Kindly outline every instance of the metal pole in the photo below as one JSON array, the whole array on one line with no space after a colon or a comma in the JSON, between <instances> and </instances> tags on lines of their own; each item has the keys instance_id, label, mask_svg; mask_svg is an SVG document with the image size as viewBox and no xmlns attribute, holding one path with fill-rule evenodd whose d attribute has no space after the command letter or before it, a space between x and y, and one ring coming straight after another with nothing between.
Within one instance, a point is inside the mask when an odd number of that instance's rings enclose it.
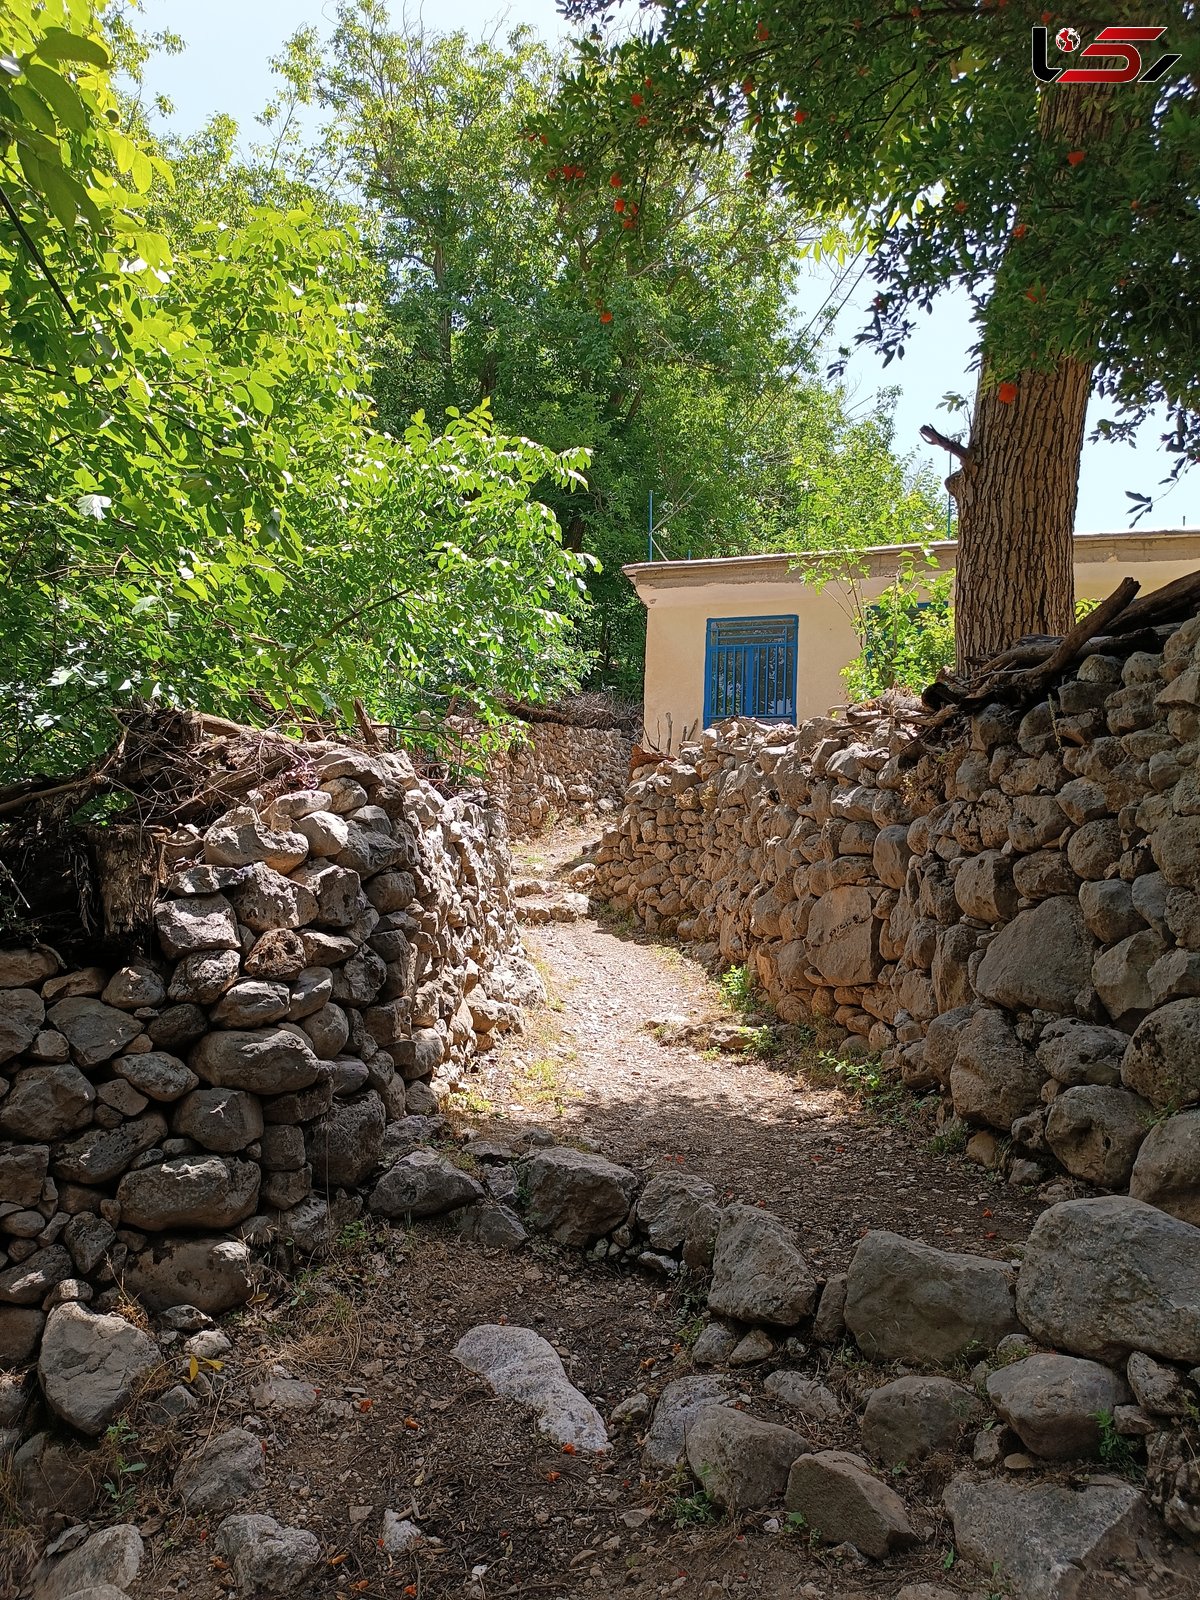
<instances>
[{"instance_id":1,"label":"metal pole","mask_svg":"<svg viewBox=\"0 0 1200 1600\"><path fill-rule=\"evenodd\" d=\"M649 491L648 537L648 560L652 562L654 558L654 540L653 536L654 526L653 491Z\"/></svg>"}]
</instances>

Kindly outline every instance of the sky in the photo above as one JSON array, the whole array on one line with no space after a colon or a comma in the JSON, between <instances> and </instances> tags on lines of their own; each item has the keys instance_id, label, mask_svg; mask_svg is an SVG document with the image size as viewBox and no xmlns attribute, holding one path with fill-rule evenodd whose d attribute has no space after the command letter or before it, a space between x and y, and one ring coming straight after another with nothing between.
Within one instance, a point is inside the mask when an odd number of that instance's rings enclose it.
<instances>
[{"instance_id":1,"label":"sky","mask_svg":"<svg viewBox=\"0 0 1200 1600\"><path fill-rule=\"evenodd\" d=\"M272 94L269 59L296 28L311 24L326 32L333 16L335 0L142 0L143 23L149 31L170 28L187 42L182 56L154 58L147 71L147 90L166 95L175 105L170 124L178 133L192 132L218 111L235 116L249 142L255 137L254 117ZM944 293L920 326L903 359L886 368L871 352L853 347L853 337L865 321L864 308L875 290L865 280L836 323L833 343L849 343L854 350L845 375L856 405L868 406L879 388L898 386L896 448L932 464L941 476L948 470L945 455L922 444L917 431L927 421L952 435L962 424L939 407L946 392L974 395L974 375L970 370L971 329L965 296ZM1080 531L1117 531L1129 525L1127 490L1154 495L1174 459L1163 454L1152 419L1136 445L1084 444L1076 525ZM461 29L477 37L526 22L549 40L563 35L554 0L450 0L423 5L393 0L392 11L398 23L406 16L442 33ZM1162 496L1141 527L1200 527L1200 472L1198 468ZM816 267L799 295L798 312L805 321L825 300L830 290L829 274ZM1093 402L1088 430L1103 410Z\"/></svg>"}]
</instances>

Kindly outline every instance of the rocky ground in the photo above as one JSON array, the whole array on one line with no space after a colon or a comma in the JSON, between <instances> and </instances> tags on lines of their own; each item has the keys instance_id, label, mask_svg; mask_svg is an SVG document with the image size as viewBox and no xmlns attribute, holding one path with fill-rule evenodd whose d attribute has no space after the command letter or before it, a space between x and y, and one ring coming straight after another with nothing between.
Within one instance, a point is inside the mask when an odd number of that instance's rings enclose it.
<instances>
[{"instance_id":1,"label":"rocky ground","mask_svg":"<svg viewBox=\"0 0 1200 1600\"><path fill-rule=\"evenodd\" d=\"M889 1450L883 1406L867 1398L909 1368L866 1363L850 1343L772 1346L767 1361L704 1369L726 1429L755 1422L741 1472L754 1472L775 1446L791 1461L797 1431L811 1451L870 1451L881 1462L858 1523L880 1559L817 1539L814 1521L772 1500L767 1510L728 1515L699 1487L664 1428L696 1384L705 1290L590 1258L535 1234L517 1255L462 1238L442 1222L387 1226L371 1215L346 1225L328 1262L289 1277L265 1269L252 1303L214 1328L156 1329L168 1367L129 1425L107 1436L101 1523L125 1530L87 1547L68 1506L59 1520L67 1562L50 1575L29 1572L19 1506L8 1503L9 1592L61 1600L95 1585L87 1600L251 1593L430 1600L631 1595L802 1600L1198 1600L1200 1567L1178 1544L1137 1525L1100 1570L1016 1589L958 1550L941 1492L972 1456L972 1433L989 1413L970 1393L983 1377L964 1361L937 1380L949 1405L968 1409L924 1456L908 1441ZM464 1172L483 1176L490 1166L485 1142L548 1129L559 1144L589 1146L647 1176L686 1170L740 1201L759 1202L796 1226L815 1279L839 1273L863 1232L887 1227L942 1248L1012 1261L1048 1197L1005 1185L941 1141L931 1113L857 1075L837 1074L815 1040L790 1036L772 1057L728 1049L757 1028L692 961L611 921L559 920L586 839L563 831L522 861L528 876L550 880L549 894L524 896L541 921L527 932L550 1002L482 1071L462 1078L438 1142ZM458 1340L481 1324L535 1330L558 1353L567 1377L607 1423L613 1448L601 1456L539 1434L529 1413L453 1357ZM1140 1475L1131 1451L1114 1448L1106 1461L1034 1462L1007 1428L986 1423L975 1457L995 1462L981 1492L995 1502L976 1524L1025 1529L1003 1498L1029 1482L1128 1499ZM919 1411L928 1419L938 1396L921 1391ZM838 1469L826 1454L812 1472Z\"/></svg>"}]
</instances>

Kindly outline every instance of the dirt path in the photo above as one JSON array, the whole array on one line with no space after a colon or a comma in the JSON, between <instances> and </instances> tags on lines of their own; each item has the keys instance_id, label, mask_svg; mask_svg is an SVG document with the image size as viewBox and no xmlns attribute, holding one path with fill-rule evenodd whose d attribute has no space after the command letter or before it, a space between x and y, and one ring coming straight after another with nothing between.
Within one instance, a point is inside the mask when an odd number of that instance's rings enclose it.
<instances>
[{"instance_id":1,"label":"dirt path","mask_svg":"<svg viewBox=\"0 0 1200 1600\"><path fill-rule=\"evenodd\" d=\"M840 1270L864 1230L886 1227L947 1249L1003 1255L1007 1243L1023 1241L1042 1204L1032 1192L1016 1190L942 1145L931 1102L919 1103L903 1088L846 1089L815 1045L792 1049L773 1060L659 1040L652 1024L670 1015L691 1022L739 1022L715 981L679 947L653 940L630 925L595 916L526 928L526 941L547 984L550 1003L483 1073L486 1099L507 1118L542 1121L561 1139L585 1139L610 1158L649 1172L675 1166L709 1179L721 1193L772 1208L802 1229L818 1272ZM566 873L580 860L588 835L562 830L518 852L518 868L542 879Z\"/></svg>"}]
</instances>

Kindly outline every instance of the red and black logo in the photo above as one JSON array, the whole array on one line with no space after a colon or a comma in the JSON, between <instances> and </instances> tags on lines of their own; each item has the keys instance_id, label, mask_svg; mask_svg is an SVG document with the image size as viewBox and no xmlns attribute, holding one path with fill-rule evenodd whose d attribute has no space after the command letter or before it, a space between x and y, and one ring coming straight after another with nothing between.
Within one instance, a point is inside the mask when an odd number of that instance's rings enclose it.
<instances>
[{"instance_id":1,"label":"red and black logo","mask_svg":"<svg viewBox=\"0 0 1200 1600\"><path fill-rule=\"evenodd\" d=\"M1164 53L1144 69L1140 46L1154 44L1166 31L1166 27L1144 26L1111 26L1103 28L1093 42L1082 47L1078 30L1068 27L1060 28L1055 36L1055 47L1060 53L1072 55L1078 52L1081 59L1118 61L1120 65L1054 67L1049 64L1047 27L1037 26L1032 28L1031 61L1033 74L1040 82L1048 84L1118 84L1132 82L1157 83L1181 57L1176 53Z\"/></svg>"}]
</instances>

